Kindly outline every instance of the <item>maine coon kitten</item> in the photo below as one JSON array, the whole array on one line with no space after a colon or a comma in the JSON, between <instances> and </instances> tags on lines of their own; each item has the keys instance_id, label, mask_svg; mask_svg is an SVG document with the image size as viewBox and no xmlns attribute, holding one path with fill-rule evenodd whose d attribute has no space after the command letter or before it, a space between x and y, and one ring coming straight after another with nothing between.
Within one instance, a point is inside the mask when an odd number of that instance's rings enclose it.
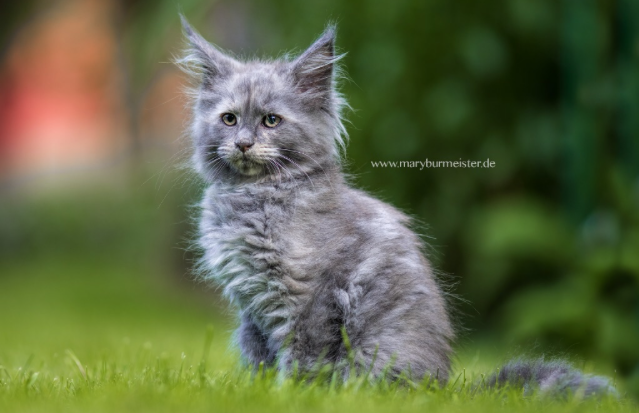
<instances>
[{"instance_id":1,"label":"maine coon kitten","mask_svg":"<svg viewBox=\"0 0 639 413\"><path fill-rule=\"evenodd\" d=\"M240 61L225 54L202 38L183 20L184 29L190 46L180 65L197 78L199 86L195 89L191 133L194 143L193 165L209 186L202 201L199 243L203 251L202 277L218 285L239 311L241 322L236 336L243 358L254 366L263 361L287 372L296 360L300 369L311 370L319 361L340 366L348 356L341 330L345 330L358 368L378 375L389 365L391 376L408 373L416 380L428 376L446 383L450 370L451 342L454 336L443 293L423 252L420 238L411 230L408 216L346 183L340 167L340 153L346 133L340 116L345 102L336 89L335 27L329 26L319 39L298 57L269 61L258 60ZM511 376L553 387L560 381L575 389L585 384L596 391L608 385L606 379L586 376L564 364L515 362L506 366L492 382L500 384Z\"/></svg>"}]
</instances>

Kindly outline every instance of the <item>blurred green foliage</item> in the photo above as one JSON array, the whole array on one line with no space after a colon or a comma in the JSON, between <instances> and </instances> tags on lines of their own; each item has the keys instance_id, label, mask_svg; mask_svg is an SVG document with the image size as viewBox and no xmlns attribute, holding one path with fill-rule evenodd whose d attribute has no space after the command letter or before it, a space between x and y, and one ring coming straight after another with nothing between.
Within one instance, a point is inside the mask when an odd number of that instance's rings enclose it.
<instances>
[{"instance_id":1,"label":"blurred green foliage","mask_svg":"<svg viewBox=\"0 0 639 413\"><path fill-rule=\"evenodd\" d=\"M233 1L183 0L180 7L196 28L219 46L241 54L281 55L284 50L303 50L330 20L339 23L338 47L347 54L343 61L347 74L342 89L355 110L348 115L351 140L347 154L348 170L359 185L426 222L438 268L456 278L455 293L469 302L456 304L470 336L485 334L528 351L558 351L610 364L639 391L639 3L633 0L493 0L480 2L473 0L383 1ZM137 0L123 5L122 37L134 97L143 92L182 44L176 4L172 1ZM98 256L118 247L133 260L140 248L167 249L168 243L145 247L135 242L138 228L134 219L125 234L98 231L85 234L66 227L55 229L61 239L77 239L85 247L93 245ZM370 161L425 160L495 160L495 169L372 169ZM55 231L38 225L26 230L19 221L3 221L0 244L13 254L34 240L19 242L23 234ZM77 214L97 214L95 223L108 222L116 209L82 203ZM139 216L139 222L156 221L159 240L176 236L162 231L167 221L153 214ZM106 239L126 241L101 244ZM55 218L46 225L55 228Z\"/></svg>"}]
</instances>

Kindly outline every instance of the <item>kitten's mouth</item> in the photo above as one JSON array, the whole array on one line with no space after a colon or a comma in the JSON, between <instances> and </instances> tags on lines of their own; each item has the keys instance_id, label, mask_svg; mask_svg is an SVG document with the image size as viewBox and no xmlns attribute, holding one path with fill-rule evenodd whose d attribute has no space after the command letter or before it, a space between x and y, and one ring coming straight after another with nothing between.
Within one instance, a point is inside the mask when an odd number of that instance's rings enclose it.
<instances>
[{"instance_id":1,"label":"kitten's mouth","mask_svg":"<svg viewBox=\"0 0 639 413\"><path fill-rule=\"evenodd\" d=\"M264 169L264 164L250 156L245 153L241 153L233 156L229 161L230 165L238 172L243 175L249 176L253 176L262 173Z\"/></svg>"}]
</instances>

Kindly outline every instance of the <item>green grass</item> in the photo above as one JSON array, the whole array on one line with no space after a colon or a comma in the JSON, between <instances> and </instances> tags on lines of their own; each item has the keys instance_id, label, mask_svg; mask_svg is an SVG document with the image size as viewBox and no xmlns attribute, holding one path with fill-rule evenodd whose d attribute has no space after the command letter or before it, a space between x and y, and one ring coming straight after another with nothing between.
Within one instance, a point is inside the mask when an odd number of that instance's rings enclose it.
<instances>
[{"instance_id":1,"label":"green grass","mask_svg":"<svg viewBox=\"0 0 639 413\"><path fill-rule=\"evenodd\" d=\"M149 343L134 345L128 342L106 348L99 354L88 356L83 360L70 350L45 357L37 356L29 357L21 367L1 368L0 411L13 412L47 411L52 412L94 411L141 412L225 411L232 412L316 412L343 411L390 412L400 411L431 412L467 412L471 411L538 412L590 411L613 412L637 411L632 404L608 399L584 402L576 400L560 401L532 397L524 398L518 389L478 392L469 385L471 377L462 373L449 385L440 390L421 383L413 387L381 384L372 385L363 380L353 380L339 386L308 384L290 379L281 382L274 371L255 374L237 367L235 356L217 358L214 354L224 354L224 345L214 338L210 356L206 356L207 351L180 352L180 348L192 348L197 340L193 337L185 337L181 345L177 340L171 350L161 350Z\"/></svg>"},{"instance_id":2,"label":"green grass","mask_svg":"<svg viewBox=\"0 0 639 413\"><path fill-rule=\"evenodd\" d=\"M202 287L185 281L180 263L184 253L175 244L181 230L181 200L158 207L158 196L141 194L119 197L109 193L91 197L84 196L13 202L2 207L0 266L0 412L184 412L188 411L227 412L317 412L342 411L391 412L474 412L493 411L516 412L594 411L609 412L638 411L631 400L563 401L521 396L521 390L477 391L470 385L491 371L501 356L489 346L467 344L456 361L455 376L442 390L419 382L413 386L371 384L364 380L353 380L341 385L306 384L292 379L280 380L274 370L257 375L241 367L237 353L229 345L234 318L215 294L202 292Z\"/></svg>"}]
</instances>

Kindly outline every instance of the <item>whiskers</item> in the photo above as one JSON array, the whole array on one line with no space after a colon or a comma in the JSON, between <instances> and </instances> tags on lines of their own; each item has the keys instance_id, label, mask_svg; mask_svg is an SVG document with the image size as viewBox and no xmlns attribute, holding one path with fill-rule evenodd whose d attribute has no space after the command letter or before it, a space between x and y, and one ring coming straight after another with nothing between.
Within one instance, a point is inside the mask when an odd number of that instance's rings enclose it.
<instances>
[{"instance_id":1,"label":"whiskers","mask_svg":"<svg viewBox=\"0 0 639 413\"><path fill-rule=\"evenodd\" d=\"M221 152L219 147L215 146L208 146L206 150L207 168L210 175L210 179L213 181L217 180L222 171L228 167L228 163Z\"/></svg>"},{"instance_id":2,"label":"whiskers","mask_svg":"<svg viewBox=\"0 0 639 413\"><path fill-rule=\"evenodd\" d=\"M294 153L302 156L314 163L325 175L330 185L332 185L329 175L322 165L315 159L306 153L290 149L282 148L262 148L258 153L260 159L265 160L270 174L276 175L280 183L285 179L295 180L298 176L303 176L311 185L315 190L315 184L309 173L316 167L304 167L304 163L294 159L290 156L282 154L281 151ZM292 165L295 167L292 171L287 164ZM281 174L286 173L286 178Z\"/></svg>"},{"instance_id":3,"label":"whiskers","mask_svg":"<svg viewBox=\"0 0 639 413\"><path fill-rule=\"evenodd\" d=\"M334 189L329 175L321 164L315 159L309 155L303 152L290 149L283 148L279 148L279 150L284 151L290 152L301 155L315 163L323 173L331 186Z\"/></svg>"},{"instance_id":4,"label":"whiskers","mask_svg":"<svg viewBox=\"0 0 639 413\"><path fill-rule=\"evenodd\" d=\"M262 162L263 162L268 171L269 175L278 181L280 184L286 180L295 180L295 175L284 163L279 161L279 154L277 150L270 148L260 148L256 157Z\"/></svg>"},{"instance_id":5,"label":"whiskers","mask_svg":"<svg viewBox=\"0 0 639 413\"><path fill-rule=\"evenodd\" d=\"M330 176L320 162L311 156L303 152L291 149L260 146L253 147L250 153L241 153L233 148L223 146L213 146L206 148L205 156L207 160L206 169L211 180L218 180L223 170L230 171L238 178L244 180L254 177L257 181L272 180L280 183L296 181L300 179L308 181L315 190L316 186L312 176L315 171L321 170L332 187ZM297 158L292 154L298 154Z\"/></svg>"},{"instance_id":6,"label":"whiskers","mask_svg":"<svg viewBox=\"0 0 639 413\"><path fill-rule=\"evenodd\" d=\"M270 158L272 159L267 159L267 168L272 171L271 176L276 177L278 181L281 185L283 181L282 172L287 173L287 178L291 178L289 179L294 181L295 177L291 172L284 164L280 162L275 158Z\"/></svg>"},{"instance_id":7,"label":"whiskers","mask_svg":"<svg viewBox=\"0 0 639 413\"><path fill-rule=\"evenodd\" d=\"M282 159L286 160L294 165L302 172L313 187L315 190L315 185L310 177L307 173L300 165L290 158L284 155L280 154L278 154L278 158L282 158ZM281 164L284 166L283 162Z\"/></svg>"}]
</instances>

